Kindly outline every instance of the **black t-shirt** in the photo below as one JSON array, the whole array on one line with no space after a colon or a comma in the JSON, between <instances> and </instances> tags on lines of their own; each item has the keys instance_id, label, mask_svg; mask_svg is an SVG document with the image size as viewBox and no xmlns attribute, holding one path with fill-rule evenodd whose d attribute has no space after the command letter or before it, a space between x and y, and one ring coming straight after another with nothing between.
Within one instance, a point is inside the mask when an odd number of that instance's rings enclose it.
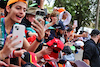
<instances>
[{"instance_id":1,"label":"black t-shirt","mask_svg":"<svg viewBox=\"0 0 100 67\"><path fill-rule=\"evenodd\" d=\"M100 67L100 60L99 51L97 47L97 45L91 38L90 40L86 41L84 46L83 59L88 59L90 62L90 66L93 67Z\"/></svg>"}]
</instances>

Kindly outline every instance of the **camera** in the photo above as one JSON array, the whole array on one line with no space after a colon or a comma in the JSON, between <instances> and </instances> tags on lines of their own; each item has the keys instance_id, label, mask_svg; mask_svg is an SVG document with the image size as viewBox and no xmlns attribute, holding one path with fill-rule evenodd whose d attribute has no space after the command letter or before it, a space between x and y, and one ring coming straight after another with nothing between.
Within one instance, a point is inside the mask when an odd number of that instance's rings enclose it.
<instances>
[{"instance_id":1,"label":"camera","mask_svg":"<svg viewBox=\"0 0 100 67\"><path fill-rule=\"evenodd\" d=\"M39 21L39 19L43 19L45 15L45 11L40 9L39 8L36 12L36 14L35 18Z\"/></svg>"},{"instance_id":2,"label":"camera","mask_svg":"<svg viewBox=\"0 0 100 67\"><path fill-rule=\"evenodd\" d=\"M14 29L19 30L19 27L17 26L14 27L16 28Z\"/></svg>"}]
</instances>

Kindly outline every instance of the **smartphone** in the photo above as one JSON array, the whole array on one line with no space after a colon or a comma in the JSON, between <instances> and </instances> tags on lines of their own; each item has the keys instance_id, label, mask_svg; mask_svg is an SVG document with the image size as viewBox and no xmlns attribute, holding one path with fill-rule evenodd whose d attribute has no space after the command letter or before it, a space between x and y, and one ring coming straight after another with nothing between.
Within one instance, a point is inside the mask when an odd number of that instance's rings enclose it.
<instances>
[{"instance_id":1,"label":"smartphone","mask_svg":"<svg viewBox=\"0 0 100 67\"><path fill-rule=\"evenodd\" d=\"M25 31L25 26L24 25L16 24L13 26L13 37L17 36L19 37L12 42L13 43L20 41L22 42L14 47L18 48L22 48L23 44L24 33Z\"/></svg>"},{"instance_id":2,"label":"smartphone","mask_svg":"<svg viewBox=\"0 0 100 67\"><path fill-rule=\"evenodd\" d=\"M43 19L45 15L45 12L43 10L39 10L37 11L36 12L36 17L35 15L36 20Z\"/></svg>"},{"instance_id":3,"label":"smartphone","mask_svg":"<svg viewBox=\"0 0 100 67\"><path fill-rule=\"evenodd\" d=\"M39 15L37 15L35 16L36 20L40 21L39 20L39 19L43 19L43 16Z\"/></svg>"}]
</instances>

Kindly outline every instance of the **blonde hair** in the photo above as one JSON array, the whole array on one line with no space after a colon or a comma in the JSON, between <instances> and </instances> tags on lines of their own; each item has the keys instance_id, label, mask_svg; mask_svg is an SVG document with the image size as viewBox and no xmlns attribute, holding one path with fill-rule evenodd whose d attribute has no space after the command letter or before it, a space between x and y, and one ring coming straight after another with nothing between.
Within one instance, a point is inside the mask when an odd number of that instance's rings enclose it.
<instances>
[{"instance_id":1,"label":"blonde hair","mask_svg":"<svg viewBox=\"0 0 100 67\"><path fill-rule=\"evenodd\" d=\"M59 12L58 11L54 11L51 13L51 17L57 17L58 14L59 16Z\"/></svg>"}]
</instances>

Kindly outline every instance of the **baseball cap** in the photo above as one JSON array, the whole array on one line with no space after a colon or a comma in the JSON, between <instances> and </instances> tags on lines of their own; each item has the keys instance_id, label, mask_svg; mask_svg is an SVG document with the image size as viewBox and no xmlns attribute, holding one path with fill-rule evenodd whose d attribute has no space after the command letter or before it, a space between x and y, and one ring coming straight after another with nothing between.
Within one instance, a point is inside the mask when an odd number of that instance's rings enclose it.
<instances>
[{"instance_id":1,"label":"baseball cap","mask_svg":"<svg viewBox=\"0 0 100 67\"><path fill-rule=\"evenodd\" d=\"M55 25L54 28L58 29L65 30L65 27L61 25Z\"/></svg>"},{"instance_id":2,"label":"baseball cap","mask_svg":"<svg viewBox=\"0 0 100 67\"><path fill-rule=\"evenodd\" d=\"M67 54L71 54L72 52L71 48L68 46L64 46L64 49L61 51L67 53Z\"/></svg>"},{"instance_id":3,"label":"baseball cap","mask_svg":"<svg viewBox=\"0 0 100 67\"><path fill-rule=\"evenodd\" d=\"M51 29L49 30L54 29L55 29L55 28L51 26L47 29Z\"/></svg>"},{"instance_id":4,"label":"baseball cap","mask_svg":"<svg viewBox=\"0 0 100 67\"><path fill-rule=\"evenodd\" d=\"M26 12L26 14L36 15L36 10L39 8L35 7L29 7Z\"/></svg>"},{"instance_id":5,"label":"baseball cap","mask_svg":"<svg viewBox=\"0 0 100 67\"><path fill-rule=\"evenodd\" d=\"M62 50L63 50L64 46L64 43L60 40L56 38L53 39L47 42L47 45L51 47L52 48L57 51ZM56 50L56 48L57 48L57 49Z\"/></svg>"},{"instance_id":6,"label":"baseball cap","mask_svg":"<svg viewBox=\"0 0 100 67\"><path fill-rule=\"evenodd\" d=\"M53 10L56 9L58 10L60 8L54 7Z\"/></svg>"},{"instance_id":7,"label":"baseball cap","mask_svg":"<svg viewBox=\"0 0 100 67\"><path fill-rule=\"evenodd\" d=\"M75 46L84 46L84 42L82 41L76 41L75 44Z\"/></svg>"},{"instance_id":8,"label":"baseball cap","mask_svg":"<svg viewBox=\"0 0 100 67\"><path fill-rule=\"evenodd\" d=\"M31 7L38 5L37 3L34 3L30 5L28 6Z\"/></svg>"},{"instance_id":9,"label":"baseball cap","mask_svg":"<svg viewBox=\"0 0 100 67\"><path fill-rule=\"evenodd\" d=\"M59 8L58 11L60 13L64 11L67 11L63 8Z\"/></svg>"},{"instance_id":10,"label":"baseball cap","mask_svg":"<svg viewBox=\"0 0 100 67\"><path fill-rule=\"evenodd\" d=\"M36 53L30 52L24 52L21 57L25 62L30 63L36 66L36 67L40 67L37 63L37 58L35 54Z\"/></svg>"},{"instance_id":11,"label":"baseball cap","mask_svg":"<svg viewBox=\"0 0 100 67\"><path fill-rule=\"evenodd\" d=\"M69 32L72 31L72 27L65 27L65 30Z\"/></svg>"},{"instance_id":12,"label":"baseball cap","mask_svg":"<svg viewBox=\"0 0 100 67\"><path fill-rule=\"evenodd\" d=\"M23 2L27 4L27 1L25 0L10 0L7 2L7 6L9 6L9 5L19 1Z\"/></svg>"},{"instance_id":13,"label":"baseball cap","mask_svg":"<svg viewBox=\"0 0 100 67\"><path fill-rule=\"evenodd\" d=\"M62 21L60 20L58 24L60 27L61 25L61 30L65 30L65 26L64 26Z\"/></svg>"},{"instance_id":14,"label":"baseball cap","mask_svg":"<svg viewBox=\"0 0 100 67\"><path fill-rule=\"evenodd\" d=\"M100 34L100 31L97 29L93 29L90 35L91 35L91 36Z\"/></svg>"},{"instance_id":15,"label":"baseball cap","mask_svg":"<svg viewBox=\"0 0 100 67\"><path fill-rule=\"evenodd\" d=\"M49 27L47 28L49 29L55 29L55 28L51 26ZM49 24L48 20L47 22L46 20L45 24Z\"/></svg>"},{"instance_id":16,"label":"baseball cap","mask_svg":"<svg viewBox=\"0 0 100 67\"><path fill-rule=\"evenodd\" d=\"M58 24L53 25L53 27L55 27L57 29L65 30L65 26L64 26L62 21L60 20Z\"/></svg>"}]
</instances>

